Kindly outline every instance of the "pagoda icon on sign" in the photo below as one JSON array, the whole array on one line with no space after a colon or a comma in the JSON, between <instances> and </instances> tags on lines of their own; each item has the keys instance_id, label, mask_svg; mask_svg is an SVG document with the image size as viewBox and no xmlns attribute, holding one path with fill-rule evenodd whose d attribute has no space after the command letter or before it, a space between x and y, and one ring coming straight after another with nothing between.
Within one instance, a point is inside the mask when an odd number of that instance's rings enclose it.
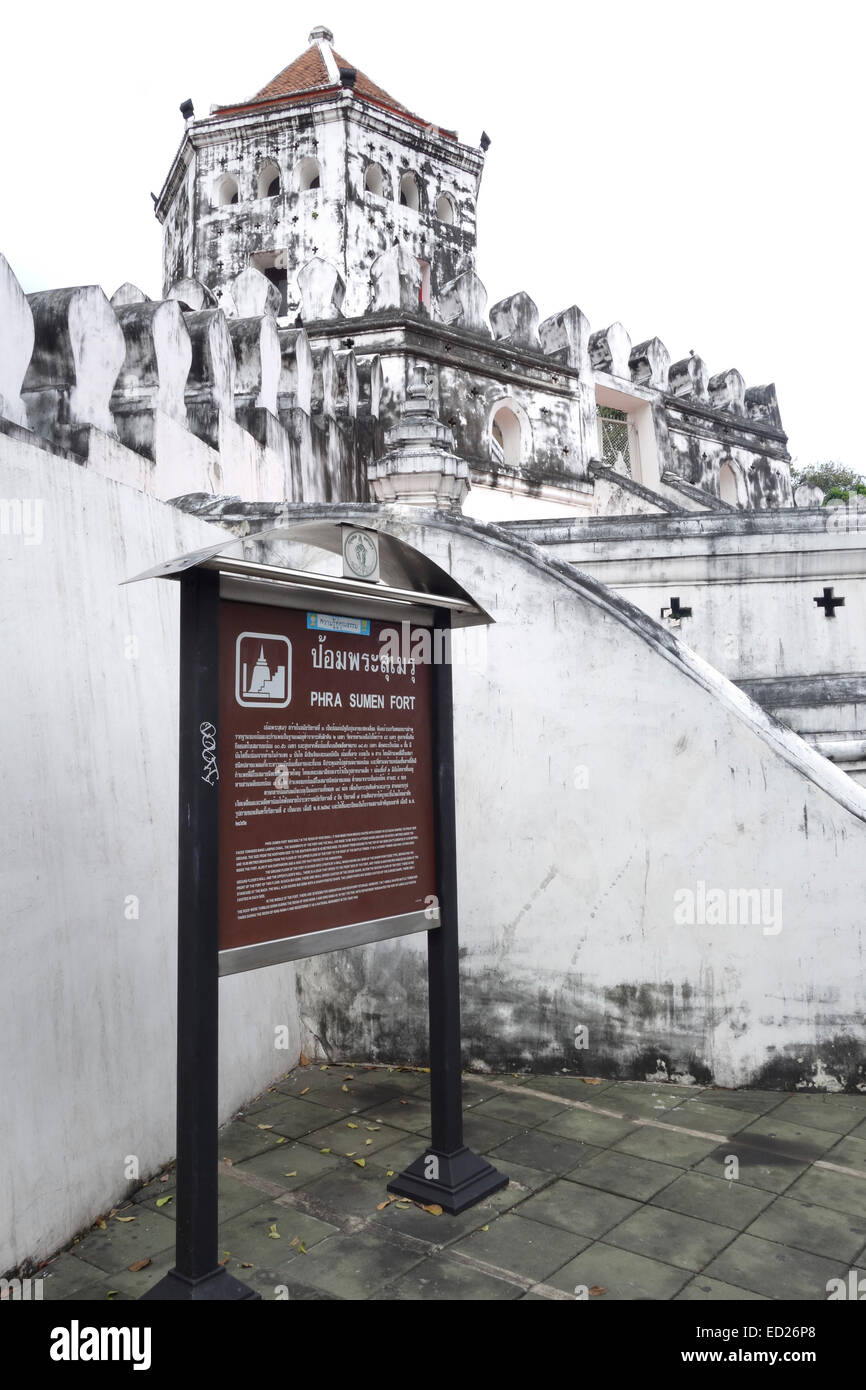
<instances>
[{"instance_id":1,"label":"pagoda icon on sign","mask_svg":"<svg viewBox=\"0 0 866 1390\"><path fill-rule=\"evenodd\" d=\"M285 683L286 670L285 666L277 666L273 674L265 657L263 644L247 685L247 664L244 662L242 691L243 697L281 701L285 699Z\"/></svg>"},{"instance_id":2,"label":"pagoda icon on sign","mask_svg":"<svg viewBox=\"0 0 866 1390\"><path fill-rule=\"evenodd\" d=\"M238 703L247 706L286 707L291 697L291 648L287 638L278 634L241 633L237 642L235 695Z\"/></svg>"}]
</instances>

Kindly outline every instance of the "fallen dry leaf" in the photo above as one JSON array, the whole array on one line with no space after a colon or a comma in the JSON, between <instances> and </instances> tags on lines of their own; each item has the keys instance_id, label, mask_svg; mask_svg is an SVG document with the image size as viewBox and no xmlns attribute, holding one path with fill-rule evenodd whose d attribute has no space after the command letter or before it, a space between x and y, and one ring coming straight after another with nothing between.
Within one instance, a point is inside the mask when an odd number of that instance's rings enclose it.
<instances>
[{"instance_id":1,"label":"fallen dry leaf","mask_svg":"<svg viewBox=\"0 0 866 1390\"><path fill-rule=\"evenodd\" d=\"M158 1209L173 1201L173 1195L169 1194L157 1199L155 1204Z\"/></svg>"},{"instance_id":2,"label":"fallen dry leaf","mask_svg":"<svg viewBox=\"0 0 866 1390\"><path fill-rule=\"evenodd\" d=\"M303 1241L301 1241L298 1246L298 1253L304 1255L308 1252Z\"/></svg>"},{"instance_id":3,"label":"fallen dry leaf","mask_svg":"<svg viewBox=\"0 0 866 1390\"><path fill-rule=\"evenodd\" d=\"M306 1056L304 1052L301 1052L299 1059L299 1065L302 1067L306 1067L310 1065L313 1059Z\"/></svg>"},{"instance_id":4,"label":"fallen dry leaf","mask_svg":"<svg viewBox=\"0 0 866 1390\"><path fill-rule=\"evenodd\" d=\"M293 1171L285 1173L284 1176L288 1177L292 1177L297 1176L297 1170L293 1170Z\"/></svg>"},{"instance_id":5,"label":"fallen dry leaf","mask_svg":"<svg viewBox=\"0 0 866 1390\"><path fill-rule=\"evenodd\" d=\"M320 1148L320 1153L325 1154L330 1154L332 1149L328 1148L322 1148L321 1150Z\"/></svg>"},{"instance_id":6,"label":"fallen dry leaf","mask_svg":"<svg viewBox=\"0 0 866 1390\"><path fill-rule=\"evenodd\" d=\"M169 1181L169 1174L161 1174L159 1180L160 1182L165 1183Z\"/></svg>"},{"instance_id":7,"label":"fallen dry leaf","mask_svg":"<svg viewBox=\"0 0 866 1390\"><path fill-rule=\"evenodd\" d=\"M270 1238L277 1239L281 1238L280 1234L277 1230L276 1223L272 1223L269 1227L268 1236Z\"/></svg>"},{"instance_id":8,"label":"fallen dry leaf","mask_svg":"<svg viewBox=\"0 0 866 1390\"><path fill-rule=\"evenodd\" d=\"M353 1158L355 1157L356 1151L349 1151L351 1152L346 1152L345 1156L348 1157Z\"/></svg>"},{"instance_id":9,"label":"fallen dry leaf","mask_svg":"<svg viewBox=\"0 0 866 1390\"><path fill-rule=\"evenodd\" d=\"M485 1232L489 1230L489 1225L484 1225L479 1229L483 1232Z\"/></svg>"},{"instance_id":10,"label":"fallen dry leaf","mask_svg":"<svg viewBox=\"0 0 866 1390\"><path fill-rule=\"evenodd\" d=\"M390 1178L394 1176L395 1174L394 1170L388 1170L386 1173L386 1177Z\"/></svg>"},{"instance_id":11,"label":"fallen dry leaf","mask_svg":"<svg viewBox=\"0 0 866 1390\"><path fill-rule=\"evenodd\" d=\"M588 1292L590 1296L598 1296L606 1294L607 1289L601 1286L596 1285L591 1287Z\"/></svg>"},{"instance_id":12,"label":"fallen dry leaf","mask_svg":"<svg viewBox=\"0 0 866 1390\"><path fill-rule=\"evenodd\" d=\"M136 1218L133 1216L119 1216L115 1219L122 1223L126 1223L134 1221Z\"/></svg>"},{"instance_id":13,"label":"fallen dry leaf","mask_svg":"<svg viewBox=\"0 0 866 1390\"><path fill-rule=\"evenodd\" d=\"M377 1205L377 1211L381 1211L387 1208L395 1199L394 1197L391 1197Z\"/></svg>"},{"instance_id":14,"label":"fallen dry leaf","mask_svg":"<svg viewBox=\"0 0 866 1390\"><path fill-rule=\"evenodd\" d=\"M255 1267L251 1263L247 1262L242 1262L241 1268L249 1269Z\"/></svg>"},{"instance_id":15,"label":"fallen dry leaf","mask_svg":"<svg viewBox=\"0 0 866 1390\"><path fill-rule=\"evenodd\" d=\"M288 1141L286 1138L281 1136L275 1139L276 1144L282 1144Z\"/></svg>"},{"instance_id":16,"label":"fallen dry leaf","mask_svg":"<svg viewBox=\"0 0 866 1390\"><path fill-rule=\"evenodd\" d=\"M297 1245L300 1237L294 1236L290 1242L290 1248L291 1248Z\"/></svg>"},{"instance_id":17,"label":"fallen dry leaf","mask_svg":"<svg viewBox=\"0 0 866 1390\"><path fill-rule=\"evenodd\" d=\"M372 1139L367 1139L365 1142L366 1145L372 1145L373 1141Z\"/></svg>"},{"instance_id":18,"label":"fallen dry leaf","mask_svg":"<svg viewBox=\"0 0 866 1390\"><path fill-rule=\"evenodd\" d=\"M598 1085L603 1084L603 1078L583 1078L584 1084L591 1085Z\"/></svg>"},{"instance_id":19,"label":"fallen dry leaf","mask_svg":"<svg viewBox=\"0 0 866 1390\"><path fill-rule=\"evenodd\" d=\"M349 1088L348 1087L345 1083L341 1086L341 1091L348 1093Z\"/></svg>"},{"instance_id":20,"label":"fallen dry leaf","mask_svg":"<svg viewBox=\"0 0 866 1390\"><path fill-rule=\"evenodd\" d=\"M233 1166L233 1161L229 1158L227 1156L224 1160L225 1165L228 1166Z\"/></svg>"},{"instance_id":21,"label":"fallen dry leaf","mask_svg":"<svg viewBox=\"0 0 866 1390\"><path fill-rule=\"evenodd\" d=\"M357 1123L351 1122L347 1122L347 1127L351 1129L356 1129L359 1127Z\"/></svg>"},{"instance_id":22,"label":"fallen dry leaf","mask_svg":"<svg viewBox=\"0 0 866 1390\"><path fill-rule=\"evenodd\" d=\"M443 1214L443 1207L438 1204L427 1204L429 1205L420 1204L422 1210L434 1215L438 1215Z\"/></svg>"},{"instance_id":23,"label":"fallen dry leaf","mask_svg":"<svg viewBox=\"0 0 866 1390\"><path fill-rule=\"evenodd\" d=\"M398 1199L396 1204L399 1208L404 1210L410 1208L413 1204L410 1200L406 1199Z\"/></svg>"},{"instance_id":24,"label":"fallen dry leaf","mask_svg":"<svg viewBox=\"0 0 866 1390\"><path fill-rule=\"evenodd\" d=\"M106 1293L106 1299L113 1300L117 1295L120 1292L116 1290L111 1290Z\"/></svg>"},{"instance_id":25,"label":"fallen dry leaf","mask_svg":"<svg viewBox=\"0 0 866 1390\"><path fill-rule=\"evenodd\" d=\"M127 1269L131 1272L138 1272L148 1267L151 1263L150 1257L147 1257L132 1263Z\"/></svg>"},{"instance_id":26,"label":"fallen dry leaf","mask_svg":"<svg viewBox=\"0 0 866 1390\"><path fill-rule=\"evenodd\" d=\"M354 1163L358 1166L362 1167L362 1168L366 1166L366 1160L362 1158L355 1158Z\"/></svg>"},{"instance_id":27,"label":"fallen dry leaf","mask_svg":"<svg viewBox=\"0 0 866 1390\"><path fill-rule=\"evenodd\" d=\"M261 1124L256 1125L259 1130L269 1130L273 1128L273 1124Z\"/></svg>"},{"instance_id":28,"label":"fallen dry leaf","mask_svg":"<svg viewBox=\"0 0 866 1390\"><path fill-rule=\"evenodd\" d=\"M308 1093L311 1088L308 1086L301 1090L300 1095L302 1096Z\"/></svg>"}]
</instances>

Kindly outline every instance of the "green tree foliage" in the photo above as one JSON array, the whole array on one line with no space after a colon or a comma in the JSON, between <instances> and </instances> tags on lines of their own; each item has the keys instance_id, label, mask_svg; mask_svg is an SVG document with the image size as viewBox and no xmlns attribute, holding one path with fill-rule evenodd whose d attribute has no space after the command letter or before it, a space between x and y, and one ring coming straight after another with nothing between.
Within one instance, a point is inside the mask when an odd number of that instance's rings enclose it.
<instances>
[{"instance_id":1,"label":"green tree foliage","mask_svg":"<svg viewBox=\"0 0 866 1390\"><path fill-rule=\"evenodd\" d=\"M791 466L792 485L796 489L802 482L814 484L822 488L826 493L833 489L848 491L866 484L866 477L852 469L845 467L837 461L832 460L803 467Z\"/></svg>"}]
</instances>

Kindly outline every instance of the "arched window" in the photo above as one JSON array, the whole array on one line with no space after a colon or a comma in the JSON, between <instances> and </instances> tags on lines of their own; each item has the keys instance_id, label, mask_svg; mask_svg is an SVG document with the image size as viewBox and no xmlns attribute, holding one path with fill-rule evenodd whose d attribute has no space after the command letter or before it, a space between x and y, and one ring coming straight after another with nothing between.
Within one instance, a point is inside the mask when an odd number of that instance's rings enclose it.
<instances>
[{"instance_id":1,"label":"arched window","mask_svg":"<svg viewBox=\"0 0 866 1390\"><path fill-rule=\"evenodd\" d=\"M420 191L416 176L412 172L408 172L401 177L399 199L400 205L406 206L415 211L420 209Z\"/></svg>"},{"instance_id":2,"label":"arched window","mask_svg":"<svg viewBox=\"0 0 866 1390\"><path fill-rule=\"evenodd\" d=\"M372 163L367 166L365 177L365 190L379 196L384 196L384 178L382 169L380 165L376 163Z\"/></svg>"},{"instance_id":3,"label":"arched window","mask_svg":"<svg viewBox=\"0 0 866 1390\"><path fill-rule=\"evenodd\" d=\"M318 161L312 157L305 157L296 165L295 176L296 185L299 192L303 192L320 189L321 168Z\"/></svg>"},{"instance_id":4,"label":"arched window","mask_svg":"<svg viewBox=\"0 0 866 1390\"><path fill-rule=\"evenodd\" d=\"M521 461L521 425L518 416L510 407L503 405L496 410L491 424L491 457L493 462L508 467L517 468Z\"/></svg>"},{"instance_id":5,"label":"arched window","mask_svg":"<svg viewBox=\"0 0 866 1390\"><path fill-rule=\"evenodd\" d=\"M281 180L279 168L273 161L267 161L261 166L258 177L258 198L263 199L278 196L281 191Z\"/></svg>"},{"instance_id":6,"label":"arched window","mask_svg":"<svg viewBox=\"0 0 866 1390\"><path fill-rule=\"evenodd\" d=\"M737 507L739 504L736 475L729 462L722 462L719 474L719 494L722 501Z\"/></svg>"},{"instance_id":7,"label":"arched window","mask_svg":"<svg viewBox=\"0 0 866 1390\"><path fill-rule=\"evenodd\" d=\"M455 220L454 206L449 196L445 194L440 194L436 202L436 217L445 224L453 225Z\"/></svg>"},{"instance_id":8,"label":"arched window","mask_svg":"<svg viewBox=\"0 0 866 1390\"><path fill-rule=\"evenodd\" d=\"M238 186L236 181L232 176L223 175L217 183L215 193L215 201L217 206L223 206L237 204L239 200Z\"/></svg>"}]
</instances>

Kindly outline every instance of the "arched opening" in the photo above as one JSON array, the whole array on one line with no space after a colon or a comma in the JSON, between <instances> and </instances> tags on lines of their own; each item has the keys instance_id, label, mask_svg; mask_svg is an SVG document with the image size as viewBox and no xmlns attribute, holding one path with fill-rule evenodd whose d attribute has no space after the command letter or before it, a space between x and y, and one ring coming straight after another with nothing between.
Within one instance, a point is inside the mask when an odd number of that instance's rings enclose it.
<instances>
[{"instance_id":1,"label":"arched opening","mask_svg":"<svg viewBox=\"0 0 866 1390\"><path fill-rule=\"evenodd\" d=\"M503 405L498 408L493 417L491 427L491 457L494 463L505 467L518 468L521 461L521 425L518 416L510 407Z\"/></svg>"},{"instance_id":2,"label":"arched opening","mask_svg":"<svg viewBox=\"0 0 866 1390\"><path fill-rule=\"evenodd\" d=\"M733 506L738 506L739 502L736 476L734 470L728 462L723 462L720 468L719 477L719 496L722 501Z\"/></svg>"},{"instance_id":3,"label":"arched opening","mask_svg":"<svg viewBox=\"0 0 866 1390\"><path fill-rule=\"evenodd\" d=\"M402 176L400 183L399 203L417 212L420 207L420 191L416 176L410 171Z\"/></svg>"},{"instance_id":4,"label":"arched opening","mask_svg":"<svg viewBox=\"0 0 866 1390\"><path fill-rule=\"evenodd\" d=\"M365 190L379 196L384 196L384 178L383 171L380 165L376 163L372 163L367 166L365 177Z\"/></svg>"},{"instance_id":5,"label":"arched opening","mask_svg":"<svg viewBox=\"0 0 866 1390\"><path fill-rule=\"evenodd\" d=\"M418 263L421 270L421 281L419 287L419 305L429 311L431 296L431 269L430 262L419 258Z\"/></svg>"},{"instance_id":6,"label":"arched opening","mask_svg":"<svg viewBox=\"0 0 866 1390\"><path fill-rule=\"evenodd\" d=\"M455 220L454 206L449 196L445 194L440 194L436 202L436 217L442 222L449 225L453 225Z\"/></svg>"},{"instance_id":7,"label":"arched opening","mask_svg":"<svg viewBox=\"0 0 866 1390\"><path fill-rule=\"evenodd\" d=\"M277 197L281 191L281 180L279 168L273 161L266 161L261 167L258 177L258 199Z\"/></svg>"},{"instance_id":8,"label":"arched opening","mask_svg":"<svg viewBox=\"0 0 866 1390\"><path fill-rule=\"evenodd\" d=\"M217 206L224 206L237 204L239 200L238 184L233 176L223 175L217 183L215 201Z\"/></svg>"},{"instance_id":9,"label":"arched opening","mask_svg":"<svg viewBox=\"0 0 866 1390\"><path fill-rule=\"evenodd\" d=\"M320 189L321 183L321 171L319 163L314 157L308 156L299 161L295 171L295 180L298 191L303 192Z\"/></svg>"}]
</instances>

